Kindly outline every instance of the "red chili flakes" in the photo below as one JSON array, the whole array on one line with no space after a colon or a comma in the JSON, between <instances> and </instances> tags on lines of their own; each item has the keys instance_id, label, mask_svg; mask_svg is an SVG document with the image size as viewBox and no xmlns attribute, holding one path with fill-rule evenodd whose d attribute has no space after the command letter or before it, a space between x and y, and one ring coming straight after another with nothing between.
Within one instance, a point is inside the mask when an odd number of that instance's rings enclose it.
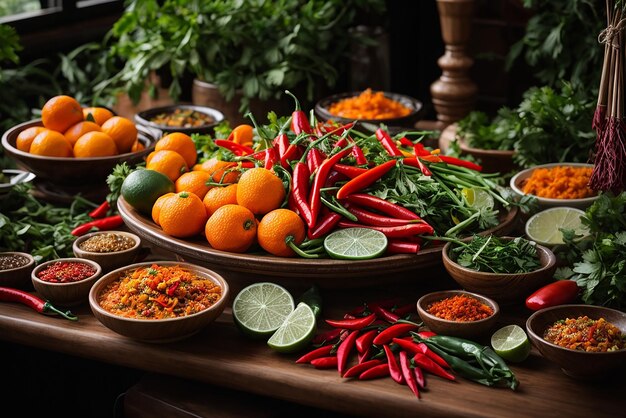
<instances>
[{"instance_id":1,"label":"red chili flakes","mask_svg":"<svg viewBox=\"0 0 626 418\"><path fill-rule=\"evenodd\" d=\"M472 297L461 295L456 295L431 304L428 308L429 313L439 318L452 321L461 322L478 321L490 317L493 313L493 309L487 305Z\"/></svg>"},{"instance_id":2,"label":"red chili flakes","mask_svg":"<svg viewBox=\"0 0 626 418\"><path fill-rule=\"evenodd\" d=\"M96 269L85 263L77 262L59 261L51 264L37 273L37 277L43 281L54 283L67 283L80 281L92 276L96 273Z\"/></svg>"}]
</instances>

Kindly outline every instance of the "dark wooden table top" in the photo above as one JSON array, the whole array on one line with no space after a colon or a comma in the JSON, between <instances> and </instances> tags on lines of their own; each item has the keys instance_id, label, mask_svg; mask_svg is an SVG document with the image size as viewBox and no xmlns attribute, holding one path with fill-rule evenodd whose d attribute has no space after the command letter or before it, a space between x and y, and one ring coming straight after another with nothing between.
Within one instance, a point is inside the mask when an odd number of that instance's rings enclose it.
<instances>
[{"instance_id":1,"label":"dark wooden table top","mask_svg":"<svg viewBox=\"0 0 626 418\"><path fill-rule=\"evenodd\" d=\"M0 303L0 339L10 342L160 374L173 376L253 393L342 413L377 417L386 416L505 417L622 416L625 404L623 394L626 389L626 380L621 376L607 376L606 380L596 382L575 380L567 376L556 366L543 359L534 348L528 360L510 366L520 381L518 390L488 387L460 378L455 383L427 374L427 388L418 401L406 386L400 386L389 378L367 381L356 381L341 378L335 370L318 370L308 365L294 364L298 354L286 355L273 352L264 341L249 340L235 328L229 308L213 323L199 333L183 341L164 344L151 344L134 341L116 334L103 326L92 314L87 303L72 310L79 315L79 321L73 322L57 317L41 315L21 304ZM415 284L387 285L359 289L323 290L325 317L335 318L365 301L394 296L414 302L424 293L434 289L453 288L455 284L439 269L415 272ZM512 323L523 325L528 314L523 308L503 309L500 326Z\"/></svg>"}]
</instances>

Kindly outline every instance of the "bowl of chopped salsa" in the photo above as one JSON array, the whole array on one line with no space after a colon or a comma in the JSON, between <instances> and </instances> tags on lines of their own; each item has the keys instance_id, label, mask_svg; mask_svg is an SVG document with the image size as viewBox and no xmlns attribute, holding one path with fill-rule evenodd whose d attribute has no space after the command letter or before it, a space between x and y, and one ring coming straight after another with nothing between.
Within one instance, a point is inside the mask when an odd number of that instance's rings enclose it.
<instances>
[{"instance_id":1,"label":"bowl of chopped salsa","mask_svg":"<svg viewBox=\"0 0 626 418\"><path fill-rule=\"evenodd\" d=\"M190 135L193 133L208 134L212 134L214 127L225 119L224 114L218 110L210 107L186 104L178 104L148 109L140 112L135 115L135 123L160 131L162 135L174 132L180 132Z\"/></svg>"},{"instance_id":2,"label":"bowl of chopped salsa","mask_svg":"<svg viewBox=\"0 0 626 418\"><path fill-rule=\"evenodd\" d=\"M460 290L448 290L429 293L420 297L417 303L417 311L424 324L432 331L438 334L466 338L473 338L486 335L495 325L500 313L500 309L498 303L492 299L479 294Z\"/></svg>"},{"instance_id":3,"label":"bowl of chopped salsa","mask_svg":"<svg viewBox=\"0 0 626 418\"><path fill-rule=\"evenodd\" d=\"M192 336L210 324L223 312L229 297L229 286L223 277L212 270L189 263L173 261L149 261L130 265L115 270L102 276L94 285L89 294L89 303L94 316L106 327L119 334L132 339L148 342L158 343L176 341Z\"/></svg>"},{"instance_id":4,"label":"bowl of chopped salsa","mask_svg":"<svg viewBox=\"0 0 626 418\"><path fill-rule=\"evenodd\" d=\"M559 366L565 374L577 378L607 378L613 375L618 375L626 365L626 313L612 308L591 305L573 304L557 306L540 310L531 315L526 322L527 333L533 344L544 357Z\"/></svg>"}]
</instances>

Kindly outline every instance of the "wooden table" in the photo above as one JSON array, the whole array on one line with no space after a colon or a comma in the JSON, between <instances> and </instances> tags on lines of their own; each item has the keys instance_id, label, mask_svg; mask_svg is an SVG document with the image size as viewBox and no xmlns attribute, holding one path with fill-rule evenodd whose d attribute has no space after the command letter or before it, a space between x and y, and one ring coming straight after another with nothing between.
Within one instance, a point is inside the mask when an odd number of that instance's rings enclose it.
<instances>
[{"instance_id":1,"label":"wooden table","mask_svg":"<svg viewBox=\"0 0 626 418\"><path fill-rule=\"evenodd\" d=\"M427 374L427 388L419 401L407 387L398 385L389 378L367 381L356 381L340 378L335 370L316 370L311 366L294 364L297 355L276 354L262 341L254 341L242 336L233 323L230 308L215 322L199 333L183 341L165 344L151 344L139 342L117 335L100 324L92 315L87 304L72 310L81 318L76 322L39 314L20 304L0 303L0 339L14 343L131 368L242 391L345 414L378 417L398 416L531 417L622 416L625 404L623 398L626 382L623 378L610 381L594 382L575 380L564 375L559 368L545 360L534 350L525 362L511 366L521 383L518 390L489 388L460 378L457 382L450 382ZM436 269L415 273L415 285L389 285L351 290L326 290L323 294L326 318L338 318L341 314L365 301L394 296L415 302L421 294L434 289L451 288L456 286L442 270ZM528 313L521 308L513 309L504 308L500 326L512 323L523 324Z\"/></svg>"}]
</instances>

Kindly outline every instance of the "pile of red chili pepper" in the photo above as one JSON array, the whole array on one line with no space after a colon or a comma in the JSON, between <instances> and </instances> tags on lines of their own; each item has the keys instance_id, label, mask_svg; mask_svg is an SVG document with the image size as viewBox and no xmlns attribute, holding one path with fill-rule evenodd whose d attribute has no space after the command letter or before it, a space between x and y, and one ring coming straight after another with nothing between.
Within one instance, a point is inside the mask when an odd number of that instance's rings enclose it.
<instances>
[{"instance_id":1,"label":"pile of red chili pepper","mask_svg":"<svg viewBox=\"0 0 626 418\"><path fill-rule=\"evenodd\" d=\"M249 115L255 127L255 137L251 146L240 144L235 141L219 139L213 140L221 155L232 161L240 162L242 167L259 166L272 170L282 178L288 189L286 205L301 216L307 227L308 241L323 237L337 228L364 227L379 230L387 236L389 243L387 253L417 253L429 235L447 235L470 234L499 224L497 208L475 208L465 201L461 192L465 188L478 188L488 191L501 207L508 207L510 202L495 180L496 175L481 173L482 167L471 162L443 155L437 150L428 150L421 142L433 132L406 132L393 137L381 126L373 135L358 131L358 122L340 125L330 121L318 122L313 115L309 119L294 96L296 107L290 116L281 118L274 115L269 125L261 126ZM321 255L311 252L299 252L300 256L316 258Z\"/></svg>"},{"instance_id":2,"label":"pile of red chili pepper","mask_svg":"<svg viewBox=\"0 0 626 418\"><path fill-rule=\"evenodd\" d=\"M438 335L429 331L421 330L421 323L410 321L410 316L415 310L415 305L411 304L397 307L394 301L382 301L367 304L345 314L343 319L326 319L325 322L333 328L317 334L313 340L314 349L306 353L295 361L299 364L310 364L318 369L337 369L342 378L353 378L361 380L380 378L389 376L399 384L408 386L416 397L420 398L420 391L426 387L425 375L430 374L452 381L456 380L456 375L490 386L506 386L515 389L518 383L513 373L499 356L489 348L468 340L448 336Z\"/></svg>"}]
</instances>

